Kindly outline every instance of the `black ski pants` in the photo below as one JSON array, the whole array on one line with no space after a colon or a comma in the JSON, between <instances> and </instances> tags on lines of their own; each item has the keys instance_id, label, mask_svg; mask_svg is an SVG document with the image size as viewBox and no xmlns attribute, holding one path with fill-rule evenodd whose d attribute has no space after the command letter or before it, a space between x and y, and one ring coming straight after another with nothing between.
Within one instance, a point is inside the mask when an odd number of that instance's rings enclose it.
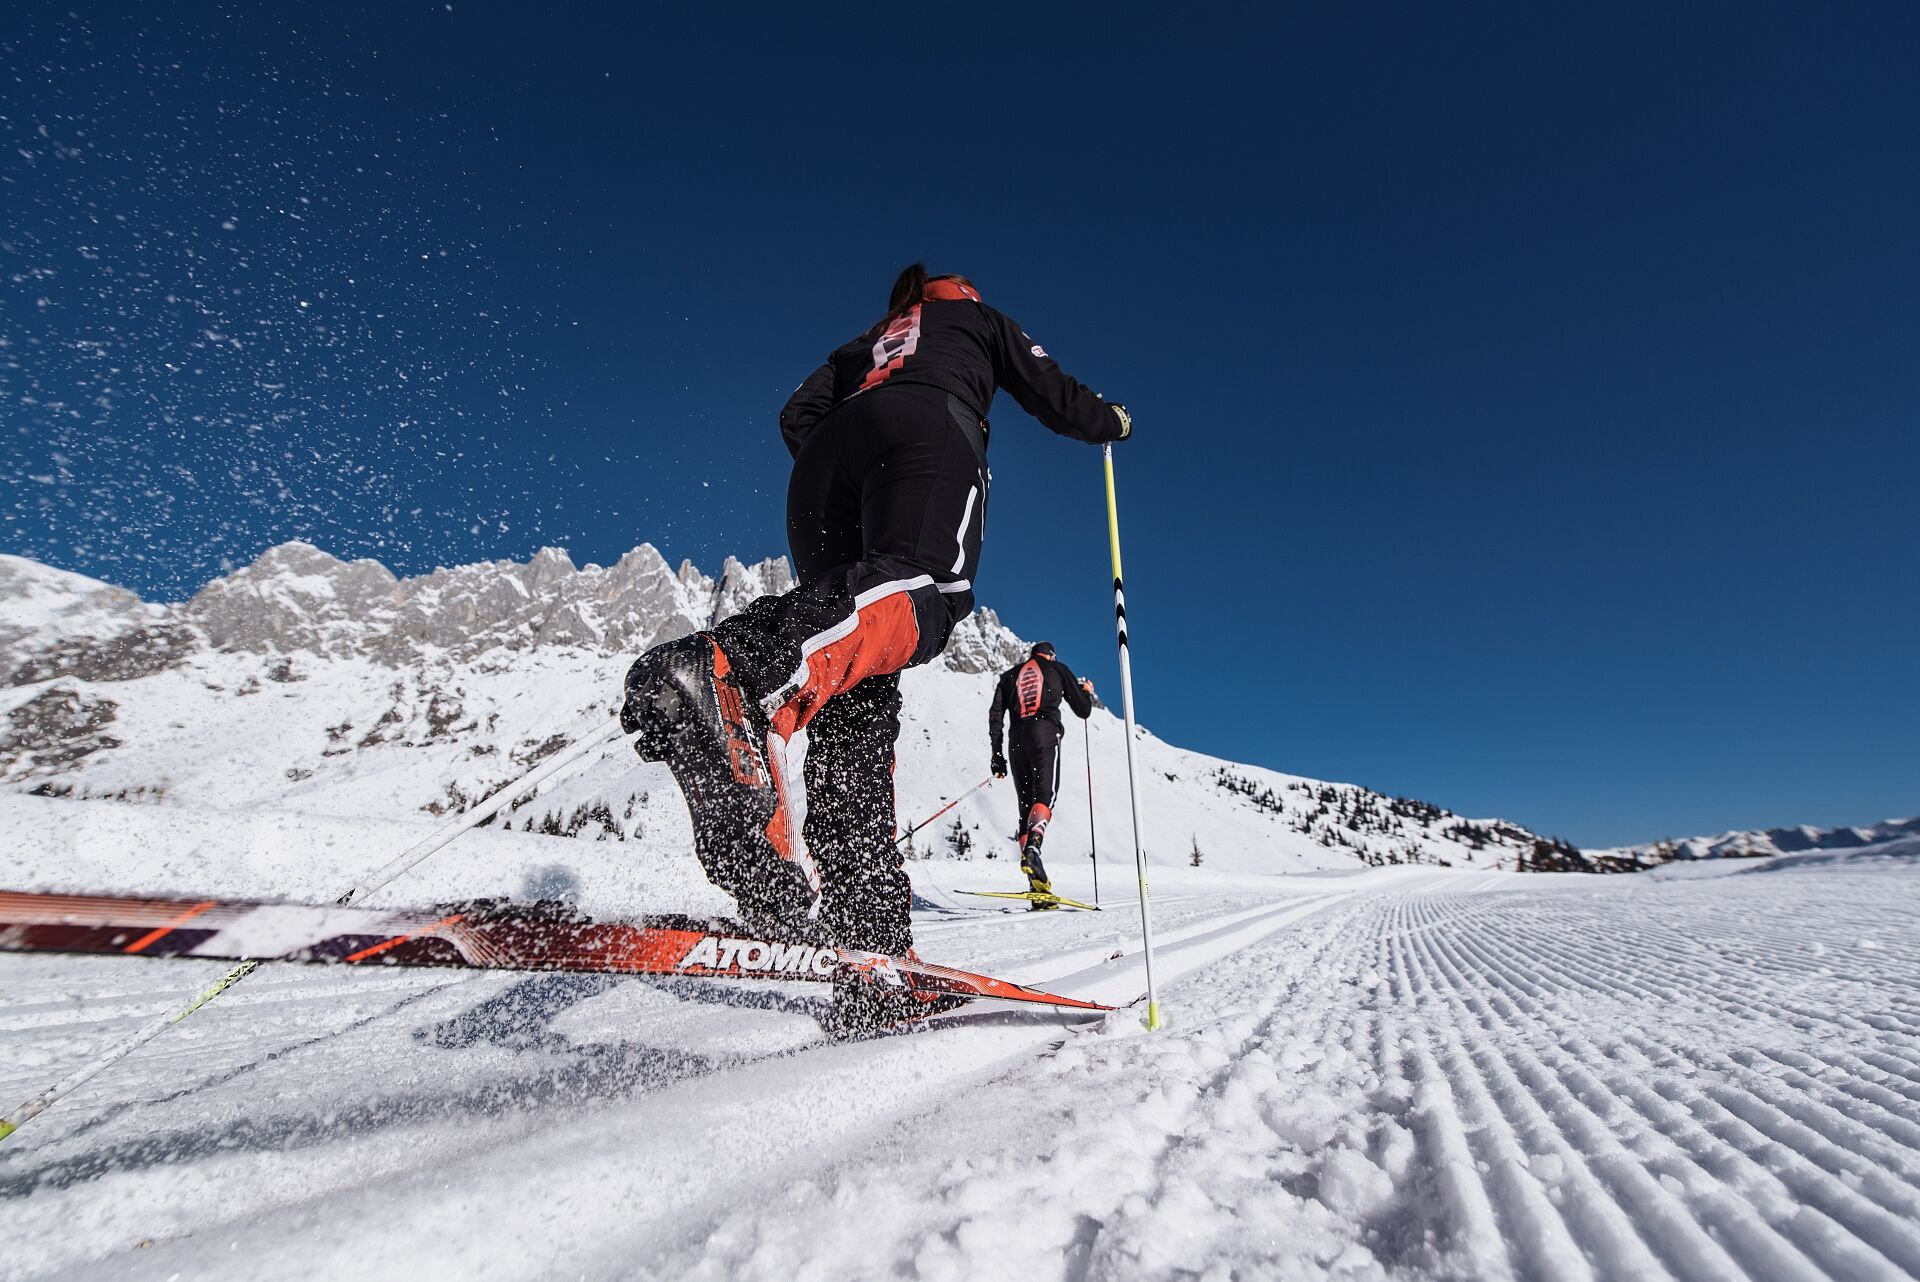
<instances>
[{"instance_id":1,"label":"black ski pants","mask_svg":"<svg viewBox=\"0 0 1920 1282\"><path fill-rule=\"evenodd\" d=\"M800 445L788 489L788 535L800 586L785 594L760 598L713 631L739 680L770 714L773 733L783 739L807 729L805 841L820 878L823 920L841 945L898 955L911 945L911 891L894 838L896 818L892 777L900 701L897 672L941 654L954 624L970 612L986 509L988 481L983 424L956 399L936 388L885 386L845 401L819 421Z\"/></svg>"},{"instance_id":2,"label":"black ski pants","mask_svg":"<svg viewBox=\"0 0 1920 1282\"><path fill-rule=\"evenodd\" d=\"M1015 718L1010 728L1010 771L1013 777L1021 819L1020 837L1024 864L1033 876L1045 877L1044 866L1040 863L1039 850L1049 823L1059 784L1061 728L1045 717Z\"/></svg>"}]
</instances>

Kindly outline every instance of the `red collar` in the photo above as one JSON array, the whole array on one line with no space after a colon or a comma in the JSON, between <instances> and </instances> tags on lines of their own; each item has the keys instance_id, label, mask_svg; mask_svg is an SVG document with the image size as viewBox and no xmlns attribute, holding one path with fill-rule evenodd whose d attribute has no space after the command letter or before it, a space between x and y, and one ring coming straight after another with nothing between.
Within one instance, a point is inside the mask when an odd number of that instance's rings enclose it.
<instances>
[{"instance_id":1,"label":"red collar","mask_svg":"<svg viewBox=\"0 0 1920 1282\"><path fill-rule=\"evenodd\" d=\"M977 291L969 285L955 279L936 279L928 282L923 292L923 298L927 300L969 300L977 302L983 301Z\"/></svg>"}]
</instances>

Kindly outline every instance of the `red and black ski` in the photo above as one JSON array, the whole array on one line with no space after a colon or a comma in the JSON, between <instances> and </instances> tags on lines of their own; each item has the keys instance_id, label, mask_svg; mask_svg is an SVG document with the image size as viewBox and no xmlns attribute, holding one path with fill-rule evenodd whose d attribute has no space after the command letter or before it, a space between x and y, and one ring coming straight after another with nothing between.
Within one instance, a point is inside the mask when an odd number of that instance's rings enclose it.
<instances>
[{"instance_id":1,"label":"red and black ski","mask_svg":"<svg viewBox=\"0 0 1920 1282\"><path fill-rule=\"evenodd\" d=\"M876 983L965 1000L985 998L1092 1011L1114 1008L920 960L754 936L732 922L676 916L600 922L544 906L478 901L422 911L208 899L86 896L0 891L0 951L106 954L205 959L600 973L831 982L837 970L852 968Z\"/></svg>"}]
</instances>

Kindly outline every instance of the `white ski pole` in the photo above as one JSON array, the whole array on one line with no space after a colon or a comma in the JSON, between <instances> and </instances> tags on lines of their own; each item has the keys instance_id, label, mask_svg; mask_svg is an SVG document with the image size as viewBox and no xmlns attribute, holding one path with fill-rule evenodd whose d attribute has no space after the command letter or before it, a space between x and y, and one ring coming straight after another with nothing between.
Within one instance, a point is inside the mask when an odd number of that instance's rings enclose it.
<instances>
[{"instance_id":1,"label":"white ski pole","mask_svg":"<svg viewBox=\"0 0 1920 1282\"><path fill-rule=\"evenodd\" d=\"M491 818L519 797L529 793L599 748L624 735L617 715L585 735L580 742L548 759L520 779L501 788L472 809L457 815L344 893L336 902L345 905L384 887L465 832Z\"/></svg>"},{"instance_id":2,"label":"white ski pole","mask_svg":"<svg viewBox=\"0 0 1920 1282\"><path fill-rule=\"evenodd\" d=\"M1130 670L1130 659L1112 451L1109 443L1104 448L1105 481L1115 602L1117 641L1122 687L1122 699L1126 740L1126 754L1134 845L1143 937L1143 959L1147 989L1146 1027L1151 1031L1163 1027L1153 972L1153 953L1148 881L1141 839L1139 792L1134 757L1134 709Z\"/></svg>"},{"instance_id":3,"label":"white ski pole","mask_svg":"<svg viewBox=\"0 0 1920 1282\"><path fill-rule=\"evenodd\" d=\"M1094 904L1096 908L1100 907L1098 877L1097 850L1097 831L1094 809L1095 805L1091 764L1090 733L1090 718L1083 721L1083 737L1089 804L1090 856L1093 865L1092 872L1093 880Z\"/></svg>"},{"instance_id":4,"label":"white ski pole","mask_svg":"<svg viewBox=\"0 0 1920 1282\"><path fill-rule=\"evenodd\" d=\"M446 845L524 795L622 734L617 716L596 729L571 748L547 760L526 775L496 791L479 805L451 819L337 898L342 906L379 890ZM30 1119L209 1002L262 965L257 959L242 962L178 1009L161 1016L129 1038L88 1063L0 1119L0 1139L4 1139Z\"/></svg>"}]
</instances>

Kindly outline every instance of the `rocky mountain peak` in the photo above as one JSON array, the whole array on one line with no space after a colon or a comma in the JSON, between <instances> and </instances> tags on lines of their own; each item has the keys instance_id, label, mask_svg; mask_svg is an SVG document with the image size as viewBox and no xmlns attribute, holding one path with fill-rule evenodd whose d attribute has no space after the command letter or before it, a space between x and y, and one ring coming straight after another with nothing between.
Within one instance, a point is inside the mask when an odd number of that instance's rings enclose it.
<instances>
[{"instance_id":1,"label":"rocky mountain peak","mask_svg":"<svg viewBox=\"0 0 1920 1282\"><path fill-rule=\"evenodd\" d=\"M292 541L269 549L248 566L207 584L179 611L180 618L202 630L211 648L277 652L305 649L338 657L360 651L362 633L392 618L398 598L396 577L383 564L367 558L346 563L306 542Z\"/></svg>"},{"instance_id":2,"label":"rocky mountain peak","mask_svg":"<svg viewBox=\"0 0 1920 1282\"><path fill-rule=\"evenodd\" d=\"M122 589L15 557L0 557L0 587L8 588L0 622L0 673L11 673L14 686L71 674L94 680L131 679L177 663L199 648L244 653L366 658L401 667L436 656L469 660L491 651L566 646L610 654L631 653L728 619L761 594L787 592L795 581L785 558L770 558L751 565L729 556L715 579L685 560L676 571L649 543L632 548L610 567L576 565L564 548L541 548L526 563L504 560L451 567L401 579L374 559L344 561L302 540L272 547L247 566L210 582L183 605L150 605ZM1024 645L988 610L957 627L946 661L956 671L997 671L1024 653Z\"/></svg>"},{"instance_id":3,"label":"rocky mountain peak","mask_svg":"<svg viewBox=\"0 0 1920 1282\"><path fill-rule=\"evenodd\" d=\"M995 611L982 606L955 627L944 657L945 666L957 671L979 673L999 673L1027 658L1028 644L1002 623Z\"/></svg>"},{"instance_id":4,"label":"rocky mountain peak","mask_svg":"<svg viewBox=\"0 0 1920 1282\"><path fill-rule=\"evenodd\" d=\"M0 555L0 680L13 687L69 676L98 681L126 680L171 666L199 647L195 634L175 621L169 607L147 604L130 591L18 557Z\"/></svg>"},{"instance_id":5,"label":"rocky mountain peak","mask_svg":"<svg viewBox=\"0 0 1920 1282\"><path fill-rule=\"evenodd\" d=\"M539 592L549 585L579 573L567 552L562 548L544 547L539 550L525 567L522 579L531 592Z\"/></svg>"}]
</instances>

